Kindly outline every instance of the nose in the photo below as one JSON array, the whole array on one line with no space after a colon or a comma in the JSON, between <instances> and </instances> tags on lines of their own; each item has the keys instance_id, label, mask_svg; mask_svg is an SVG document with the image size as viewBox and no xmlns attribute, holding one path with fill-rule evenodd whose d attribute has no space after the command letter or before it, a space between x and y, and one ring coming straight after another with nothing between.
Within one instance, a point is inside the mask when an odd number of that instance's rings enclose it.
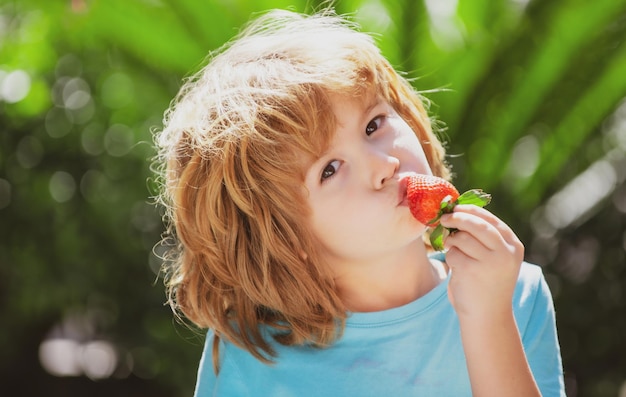
<instances>
[{"instance_id":1,"label":"nose","mask_svg":"<svg viewBox=\"0 0 626 397\"><path fill-rule=\"evenodd\" d=\"M371 182L374 189L380 189L384 187L386 182L390 179L392 179L397 172L400 164L399 159L387 153L379 152L374 152L368 157L369 165Z\"/></svg>"}]
</instances>

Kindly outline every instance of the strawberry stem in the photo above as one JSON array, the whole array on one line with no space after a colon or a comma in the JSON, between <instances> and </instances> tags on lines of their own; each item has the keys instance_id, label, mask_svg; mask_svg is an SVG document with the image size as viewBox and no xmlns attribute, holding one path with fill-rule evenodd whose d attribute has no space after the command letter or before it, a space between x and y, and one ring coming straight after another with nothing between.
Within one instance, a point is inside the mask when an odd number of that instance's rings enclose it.
<instances>
[{"instance_id":1,"label":"strawberry stem","mask_svg":"<svg viewBox=\"0 0 626 397\"><path fill-rule=\"evenodd\" d=\"M455 200L451 200L451 196L448 196L442 200L439 212L436 217L431 220L427 223L427 226L432 226L437 225L430 235L430 243L434 250L441 251L444 249L443 244L444 239L451 233L452 233L458 229L449 229L444 227L440 224L437 224L442 215L444 214L453 212L454 208L457 204L474 205L481 207L483 207L490 203L491 199L491 195L479 189L474 189L466 191Z\"/></svg>"}]
</instances>

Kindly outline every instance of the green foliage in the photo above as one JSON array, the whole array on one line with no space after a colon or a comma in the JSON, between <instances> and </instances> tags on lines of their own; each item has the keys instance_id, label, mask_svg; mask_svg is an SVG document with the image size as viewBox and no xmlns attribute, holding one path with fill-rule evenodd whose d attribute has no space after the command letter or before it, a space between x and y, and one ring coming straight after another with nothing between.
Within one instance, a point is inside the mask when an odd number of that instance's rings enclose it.
<instances>
[{"instance_id":1,"label":"green foliage","mask_svg":"<svg viewBox=\"0 0 626 397\"><path fill-rule=\"evenodd\" d=\"M162 231L159 211L151 204L151 130L160 126L162 115L186 75L199 68L208 53L222 45L254 14L270 8L288 8L305 13L323 7L326 1L81 0L0 0L0 318L4 319L0 332L0 380L4 390L30 395L98 394L172 396L190 395L203 337L175 322L165 302L158 260L152 250ZM383 52L432 102L431 109L441 134L447 141L459 191L479 187L493 193L490 209L513 227L527 245L527 259L543 265L554 294L570 396L615 396L626 379L625 305L626 121L626 0L475 1L337 0L336 11L351 14L364 30L375 34ZM78 339L84 355L92 341L105 341L115 348L117 363L112 379L91 381L81 376L53 377L42 370L37 353L42 341L51 338Z\"/></svg>"}]
</instances>

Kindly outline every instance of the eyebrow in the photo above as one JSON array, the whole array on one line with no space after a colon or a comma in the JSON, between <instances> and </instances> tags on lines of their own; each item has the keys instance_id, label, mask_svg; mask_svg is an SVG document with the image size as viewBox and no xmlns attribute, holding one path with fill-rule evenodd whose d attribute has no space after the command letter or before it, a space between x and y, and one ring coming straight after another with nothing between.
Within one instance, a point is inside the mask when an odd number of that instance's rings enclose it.
<instances>
[{"instance_id":1,"label":"eyebrow","mask_svg":"<svg viewBox=\"0 0 626 397\"><path fill-rule=\"evenodd\" d=\"M375 95L366 107L364 113L364 115L368 115L372 110L374 108L383 102L382 98L380 96L376 95Z\"/></svg>"}]
</instances>

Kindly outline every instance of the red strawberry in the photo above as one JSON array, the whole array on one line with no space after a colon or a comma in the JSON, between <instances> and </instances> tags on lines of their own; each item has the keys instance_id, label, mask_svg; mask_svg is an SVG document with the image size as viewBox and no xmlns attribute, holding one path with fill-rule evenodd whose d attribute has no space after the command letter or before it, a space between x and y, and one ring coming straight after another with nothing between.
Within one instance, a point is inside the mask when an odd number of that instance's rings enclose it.
<instances>
[{"instance_id":1,"label":"red strawberry","mask_svg":"<svg viewBox=\"0 0 626 397\"><path fill-rule=\"evenodd\" d=\"M412 215L421 223L425 225L433 226L438 223L438 217L439 213L442 208L441 204L443 200L449 197L449 202L453 202L459 197L459 193L455 187L449 182L441 178L430 175L416 174L409 177L407 183L407 198Z\"/></svg>"},{"instance_id":2,"label":"red strawberry","mask_svg":"<svg viewBox=\"0 0 626 397\"><path fill-rule=\"evenodd\" d=\"M432 247L436 250L443 250L443 240L451 231L439 224L439 219L443 213L451 213L457 204L471 204L483 207L489 203L491 199L490 195L478 189L474 189L467 191L460 195L456 188L449 182L441 178L429 175L415 174L408 177L407 184L407 199L411 213L422 224L435 227L430 236L430 240Z\"/></svg>"}]
</instances>

